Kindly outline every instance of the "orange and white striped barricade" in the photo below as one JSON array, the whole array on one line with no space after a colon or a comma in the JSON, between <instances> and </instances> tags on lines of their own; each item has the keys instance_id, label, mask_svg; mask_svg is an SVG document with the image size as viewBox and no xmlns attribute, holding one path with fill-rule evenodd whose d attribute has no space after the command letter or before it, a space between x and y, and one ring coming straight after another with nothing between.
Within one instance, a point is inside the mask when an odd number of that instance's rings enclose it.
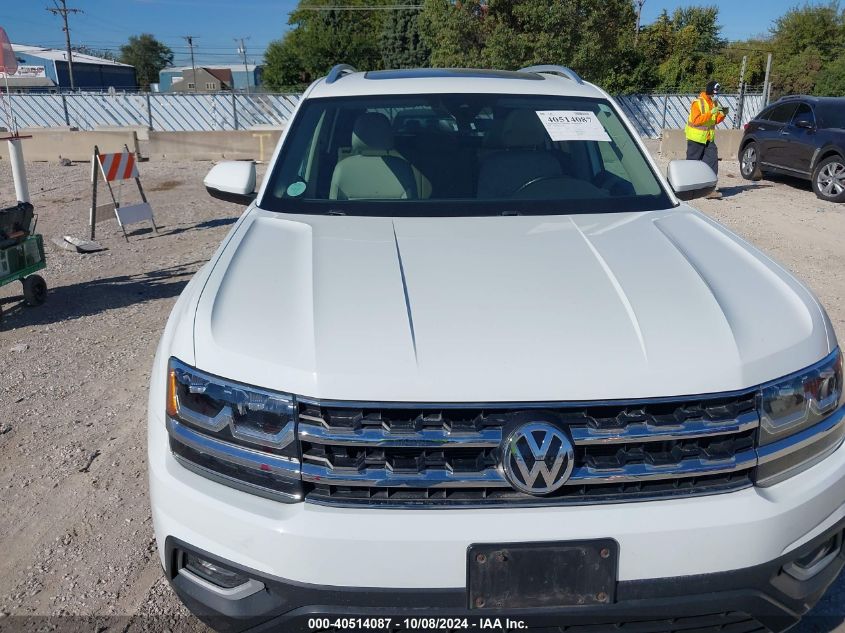
<instances>
[{"instance_id":1,"label":"orange and white striped barricade","mask_svg":"<svg viewBox=\"0 0 845 633\"><path fill-rule=\"evenodd\" d=\"M92 204L90 210L90 239L94 241L96 223L109 218L108 212L113 212L127 242L126 225L149 221L158 233L154 218L152 208L147 199L142 186L138 169L136 156L124 144L124 151L119 153L101 154L95 145L92 161ZM112 183L135 179L142 202L135 204L122 206L115 196ZM97 205L98 182L101 176L105 182L111 198L111 204Z\"/></svg>"}]
</instances>

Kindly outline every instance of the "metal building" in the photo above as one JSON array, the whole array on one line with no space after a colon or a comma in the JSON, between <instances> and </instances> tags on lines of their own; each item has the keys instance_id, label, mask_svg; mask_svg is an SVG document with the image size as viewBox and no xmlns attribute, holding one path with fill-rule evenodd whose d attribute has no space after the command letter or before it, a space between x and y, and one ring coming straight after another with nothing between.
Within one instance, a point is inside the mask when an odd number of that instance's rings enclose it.
<instances>
[{"instance_id":1,"label":"metal building","mask_svg":"<svg viewBox=\"0 0 845 633\"><path fill-rule=\"evenodd\" d=\"M19 65L18 72L9 78L9 87L11 91L58 91L71 89L67 57L67 53L63 50L34 46L12 44ZM137 88L136 70L133 66L94 56L74 52L73 57L74 84L77 90L90 91L107 90L111 88L119 90L133 90Z\"/></svg>"}]
</instances>

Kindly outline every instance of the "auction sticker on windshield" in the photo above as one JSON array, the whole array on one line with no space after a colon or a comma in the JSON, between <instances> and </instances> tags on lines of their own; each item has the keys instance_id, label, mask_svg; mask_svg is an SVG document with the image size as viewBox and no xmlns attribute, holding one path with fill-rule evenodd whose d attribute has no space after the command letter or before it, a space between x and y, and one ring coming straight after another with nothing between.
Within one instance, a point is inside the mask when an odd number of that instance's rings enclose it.
<instances>
[{"instance_id":1,"label":"auction sticker on windshield","mask_svg":"<svg viewBox=\"0 0 845 633\"><path fill-rule=\"evenodd\" d=\"M606 131L593 112L589 111L537 111L536 113L553 141L602 141L609 142L610 138Z\"/></svg>"}]
</instances>

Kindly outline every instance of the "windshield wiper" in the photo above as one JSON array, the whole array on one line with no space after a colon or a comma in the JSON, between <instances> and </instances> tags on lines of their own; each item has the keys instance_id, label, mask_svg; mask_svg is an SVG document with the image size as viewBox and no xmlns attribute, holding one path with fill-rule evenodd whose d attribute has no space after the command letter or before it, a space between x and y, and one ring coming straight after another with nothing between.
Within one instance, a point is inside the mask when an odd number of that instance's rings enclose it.
<instances>
[{"instance_id":1,"label":"windshield wiper","mask_svg":"<svg viewBox=\"0 0 845 633\"><path fill-rule=\"evenodd\" d=\"M498 215L503 216L518 216L522 215L521 211L517 210L509 209L503 211Z\"/></svg>"},{"instance_id":2,"label":"windshield wiper","mask_svg":"<svg viewBox=\"0 0 845 633\"><path fill-rule=\"evenodd\" d=\"M326 212L326 215L341 216L347 216L346 212L336 209L331 209Z\"/></svg>"}]
</instances>

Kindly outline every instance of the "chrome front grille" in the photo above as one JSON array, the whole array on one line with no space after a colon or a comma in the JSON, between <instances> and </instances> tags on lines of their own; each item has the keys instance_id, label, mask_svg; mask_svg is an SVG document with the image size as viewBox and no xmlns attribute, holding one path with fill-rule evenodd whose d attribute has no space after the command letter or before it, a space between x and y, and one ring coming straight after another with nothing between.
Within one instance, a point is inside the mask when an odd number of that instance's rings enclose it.
<instances>
[{"instance_id":1,"label":"chrome front grille","mask_svg":"<svg viewBox=\"0 0 845 633\"><path fill-rule=\"evenodd\" d=\"M371 504L411 506L514 504L527 505L613 502L671 496L688 496L728 491L751 485L751 473L757 462L755 439L759 422L754 391L715 398L658 400L621 403L478 405L421 405L342 403L298 401L298 433L301 445L302 473L308 501L330 504ZM503 439L517 426L538 420L564 430L574 445L574 468L565 486L547 496L538 496L517 491L504 476L500 465Z\"/></svg>"}]
</instances>

